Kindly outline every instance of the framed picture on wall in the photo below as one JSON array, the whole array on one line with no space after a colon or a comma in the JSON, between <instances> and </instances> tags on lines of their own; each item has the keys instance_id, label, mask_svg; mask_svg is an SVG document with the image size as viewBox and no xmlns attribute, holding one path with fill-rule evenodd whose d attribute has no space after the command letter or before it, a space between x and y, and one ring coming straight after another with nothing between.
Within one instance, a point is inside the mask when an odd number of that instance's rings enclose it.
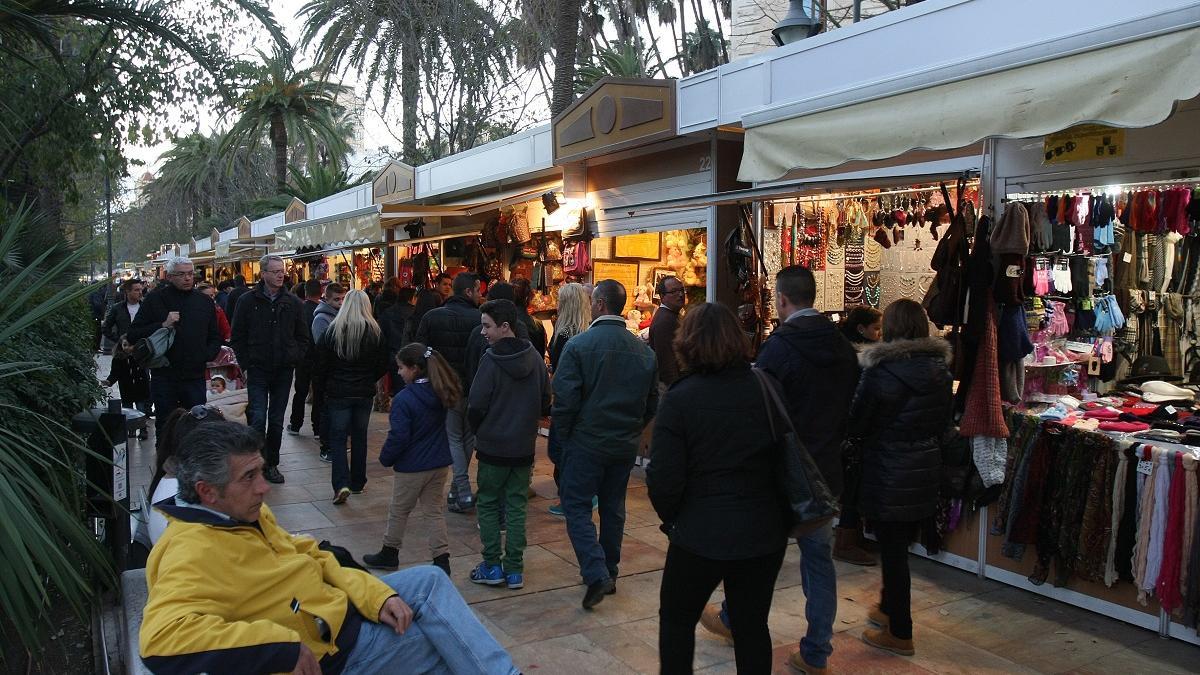
<instances>
[{"instance_id":1,"label":"framed picture on wall","mask_svg":"<svg viewBox=\"0 0 1200 675\"><path fill-rule=\"evenodd\" d=\"M614 249L614 258L622 258L652 260L657 260L661 259L662 236L661 232L619 236L615 238Z\"/></svg>"},{"instance_id":2,"label":"framed picture on wall","mask_svg":"<svg viewBox=\"0 0 1200 675\"><path fill-rule=\"evenodd\" d=\"M651 282L652 284L652 292L658 288L659 283L662 279L667 277L678 276L675 270L667 267L658 267L653 269Z\"/></svg>"}]
</instances>

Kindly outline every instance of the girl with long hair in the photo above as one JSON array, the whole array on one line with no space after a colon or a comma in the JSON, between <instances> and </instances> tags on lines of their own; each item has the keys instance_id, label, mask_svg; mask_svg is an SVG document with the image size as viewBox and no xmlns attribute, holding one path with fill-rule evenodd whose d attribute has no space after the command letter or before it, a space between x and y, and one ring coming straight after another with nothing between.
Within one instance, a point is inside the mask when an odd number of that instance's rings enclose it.
<instances>
[{"instance_id":1,"label":"girl with long hair","mask_svg":"<svg viewBox=\"0 0 1200 675\"><path fill-rule=\"evenodd\" d=\"M557 318L553 334L548 348L551 374L555 371L564 347L570 339L586 330L592 322L590 292L580 283L569 283L562 286L559 292L557 303ZM557 487L559 483L561 471L560 467L562 450L557 439L552 419L548 439L548 456L554 465L553 477ZM557 502L548 508L552 515L563 517L561 502Z\"/></svg>"},{"instance_id":2,"label":"girl with long hair","mask_svg":"<svg viewBox=\"0 0 1200 675\"><path fill-rule=\"evenodd\" d=\"M431 562L450 575L447 533L442 499L452 462L445 424L446 410L457 405L463 395L461 384L454 370L440 354L423 344L411 343L401 348L396 357L397 366L406 386L393 398L389 418L389 432L380 454L380 463L394 469L393 490L387 526L380 553L363 556L364 564L368 567L391 570L399 567L398 552L401 547L409 516L416 508L421 519L425 522Z\"/></svg>"},{"instance_id":3,"label":"girl with long hair","mask_svg":"<svg viewBox=\"0 0 1200 675\"><path fill-rule=\"evenodd\" d=\"M366 483L366 461L368 425L377 382L387 369L387 344L380 327L373 316L370 298L362 290L351 290L347 294L340 310L318 343L314 377L322 383L329 421L328 442L332 460L332 482L335 504L343 504L351 494L362 493ZM348 438L350 447L349 465L346 456Z\"/></svg>"}]
</instances>

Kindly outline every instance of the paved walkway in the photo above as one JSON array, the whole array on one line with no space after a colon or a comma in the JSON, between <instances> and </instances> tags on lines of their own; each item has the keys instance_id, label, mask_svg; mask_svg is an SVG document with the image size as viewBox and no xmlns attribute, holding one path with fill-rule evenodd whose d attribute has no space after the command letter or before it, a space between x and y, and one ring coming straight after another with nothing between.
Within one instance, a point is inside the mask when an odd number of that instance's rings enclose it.
<instances>
[{"instance_id":1,"label":"paved walkway","mask_svg":"<svg viewBox=\"0 0 1200 675\"><path fill-rule=\"evenodd\" d=\"M832 664L839 672L868 673L1064 672L1085 673L1196 673L1200 648L1158 638L1157 634L916 557L912 558L916 657L902 658L867 647L858 638L866 623L867 608L878 599L878 569L838 564L839 607ZM454 581L468 602L525 673L613 674L657 672L658 595L667 544L648 500L642 471L636 468L628 490L628 519L618 591L589 613L579 606L584 591L563 521L546 513L555 496L550 467L540 438L533 485L539 496L530 501L524 590L514 591L474 585L467 580L468 571L478 562L480 547L474 515L447 514ZM345 546L357 557L379 550L391 492L391 471L377 464L378 451L386 432L386 415L372 415L367 491L339 507L331 504L330 466L319 461L317 444L306 426L301 436L284 435L281 467L287 484L274 487L267 501L284 527ZM791 673L785 662L806 630L797 551L791 547L779 578L770 623L775 649L775 673ZM695 666L699 673L735 673L732 648L698 627ZM153 440L131 449L131 494L148 482ZM401 555L402 566L428 563L425 535L412 524Z\"/></svg>"}]
</instances>

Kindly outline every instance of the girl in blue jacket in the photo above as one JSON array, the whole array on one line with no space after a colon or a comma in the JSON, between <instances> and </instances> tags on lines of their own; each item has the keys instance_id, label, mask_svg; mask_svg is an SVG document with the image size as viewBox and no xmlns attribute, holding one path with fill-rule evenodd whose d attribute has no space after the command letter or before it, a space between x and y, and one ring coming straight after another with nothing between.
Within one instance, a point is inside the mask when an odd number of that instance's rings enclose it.
<instances>
[{"instance_id":1,"label":"girl in blue jacket","mask_svg":"<svg viewBox=\"0 0 1200 675\"><path fill-rule=\"evenodd\" d=\"M462 389L457 374L440 354L423 344L411 343L400 349L396 358L400 375L407 386L392 399L389 432L380 454L380 463L395 470L392 499L381 552L364 556L364 564L370 568L393 570L399 567L398 556L409 516L416 509L428 528L431 562L450 575L447 533L442 502L452 461L445 426L446 410L455 406L462 397Z\"/></svg>"}]
</instances>

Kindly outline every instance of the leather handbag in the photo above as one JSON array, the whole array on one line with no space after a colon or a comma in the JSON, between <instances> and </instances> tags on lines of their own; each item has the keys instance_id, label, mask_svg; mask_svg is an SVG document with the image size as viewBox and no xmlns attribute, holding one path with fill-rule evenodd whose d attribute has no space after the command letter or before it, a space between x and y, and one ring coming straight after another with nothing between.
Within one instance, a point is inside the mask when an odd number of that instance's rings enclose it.
<instances>
[{"instance_id":1,"label":"leather handbag","mask_svg":"<svg viewBox=\"0 0 1200 675\"><path fill-rule=\"evenodd\" d=\"M828 524L838 512L836 499L832 495L811 455L801 442L788 414L787 409L778 392L778 384L773 377L764 371L754 368L753 372L758 380L763 396L772 437L776 440L779 456L777 463L776 478L780 491L788 504L792 519L792 526L788 537L797 538L802 537Z\"/></svg>"}]
</instances>

